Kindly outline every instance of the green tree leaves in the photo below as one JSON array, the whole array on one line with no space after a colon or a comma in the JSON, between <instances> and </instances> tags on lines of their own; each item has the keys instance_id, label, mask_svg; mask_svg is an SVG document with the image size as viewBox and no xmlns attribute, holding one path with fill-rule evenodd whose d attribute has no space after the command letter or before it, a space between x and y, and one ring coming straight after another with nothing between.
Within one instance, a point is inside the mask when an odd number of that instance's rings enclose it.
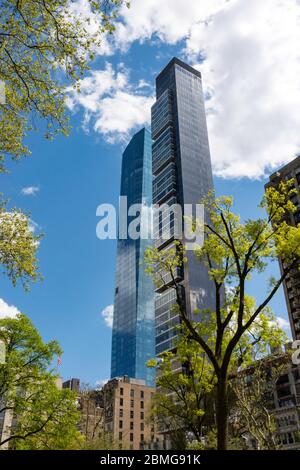
<instances>
[{"instance_id":1,"label":"green tree leaves","mask_svg":"<svg viewBox=\"0 0 300 470\"><path fill-rule=\"evenodd\" d=\"M0 199L0 263L3 267L5 273L15 286L19 279L27 290L31 281L36 281L39 277L36 254L41 236L42 235L35 235L31 228L29 218L22 212L14 208L8 212L4 201Z\"/></svg>"},{"instance_id":2,"label":"green tree leaves","mask_svg":"<svg viewBox=\"0 0 300 470\"><path fill-rule=\"evenodd\" d=\"M294 190L292 181L282 182L276 187L269 187L260 207L267 211L267 217L254 220L241 221L240 217L232 211L233 199L225 196L217 198L211 193L203 201L207 216L204 225L204 246L196 248L195 253L200 263L205 263L215 288L215 310L197 310L198 322L194 322L186 307L181 291L180 279L176 278L176 270L181 269L186 261L184 247L178 241L172 249L159 250L150 248L146 251L145 258L148 272L153 276L158 287L164 285L176 290L177 308L188 341L195 344L199 357L205 356L212 369L216 382L216 411L218 442L218 449L226 449L228 445L229 389L229 379L244 367L268 352L270 347L281 345L285 339L268 305L291 270L299 269L300 255L300 225L294 227L287 222L295 209L291 201ZM269 262L274 260L279 256L284 260L282 273L279 279L273 279L271 286L266 286L265 298L259 303L247 293L248 283L254 273L262 273ZM201 221L193 220L194 227Z\"/></svg>"},{"instance_id":3,"label":"green tree leaves","mask_svg":"<svg viewBox=\"0 0 300 470\"><path fill-rule=\"evenodd\" d=\"M58 134L68 135L69 130L68 117L65 112L66 86L78 87L78 81L88 67L88 61L93 59L95 48L100 47L103 34L113 32L114 28L113 23L122 0L89 1L90 15L95 14L99 25L96 29L90 27L90 20L75 13L69 0L5 0L1 2L0 35L0 80L5 83L6 95L6 104L0 105L0 160L2 164L0 171L4 169L4 158L10 156L17 159L30 153L23 140L30 131L45 122L44 134L50 140Z\"/></svg>"},{"instance_id":4,"label":"green tree leaves","mask_svg":"<svg viewBox=\"0 0 300 470\"><path fill-rule=\"evenodd\" d=\"M31 449L64 449L74 444L74 439L80 439L76 426L79 418L77 410L75 394L68 390L60 390L56 383L57 377L51 370L51 366L55 357L61 354L61 349L55 340L45 344L31 321L24 315L20 314L15 318L0 319L0 338L6 348L6 362L0 365L0 412L9 412L13 419L0 445L8 444L14 448Z\"/></svg>"}]
</instances>

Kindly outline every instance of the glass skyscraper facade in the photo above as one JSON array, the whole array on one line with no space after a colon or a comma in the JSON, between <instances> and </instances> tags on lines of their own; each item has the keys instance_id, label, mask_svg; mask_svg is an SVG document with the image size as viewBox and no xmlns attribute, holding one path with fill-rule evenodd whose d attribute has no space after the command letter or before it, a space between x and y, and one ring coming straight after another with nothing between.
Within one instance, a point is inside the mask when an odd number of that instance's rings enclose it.
<instances>
[{"instance_id":1,"label":"glass skyscraper facade","mask_svg":"<svg viewBox=\"0 0 300 470\"><path fill-rule=\"evenodd\" d=\"M155 356L154 293L154 287L151 277L145 273L145 266L143 262L145 248L152 243L150 239L138 239L134 240L128 237L123 239L119 238L117 244L117 258L112 342L111 377L118 377L126 375L131 378L144 379L149 386L154 385L154 371L146 366L146 362ZM134 204L143 204L146 208L151 206L152 202L152 141L150 132L143 128L133 137L123 153L120 196L127 197L128 208ZM142 232L148 222L147 217L147 210L141 215L139 231ZM128 216L127 228L133 218Z\"/></svg>"},{"instance_id":2,"label":"glass skyscraper facade","mask_svg":"<svg viewBox=\"0 0 300 470\"><path fill-rule=\"evenodd\" d=\"M176 203L181 205L188 204L196 205L213 187L212 172L201 77L201 73L174 57L156 79L156 101L152 108L152 132L153 203L171 206ZM188 261L182 270L177 270L177 278L182 284L182 293L186 306L187 314L192 318L194 309L214 308L214 289L205 266L195 259L193 251L187 251ZM164 287L157 290L155 304L156 348L156 355L173 348L179 317L172 312L172 307L176 301L174 289ZM176 238L175 226L177 221L169 219L170 233L170 239L160 239L160 233L164 221L160 220L154 227L156 247L161 250L170 248Z\"/></svg>"}]
</instances>

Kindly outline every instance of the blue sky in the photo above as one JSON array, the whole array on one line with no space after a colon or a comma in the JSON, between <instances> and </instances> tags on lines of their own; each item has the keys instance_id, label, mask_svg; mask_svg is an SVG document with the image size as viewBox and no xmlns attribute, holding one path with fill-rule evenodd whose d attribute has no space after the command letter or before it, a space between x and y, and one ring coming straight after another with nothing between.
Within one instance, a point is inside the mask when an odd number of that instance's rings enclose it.
<instances>
[{"instance_id":1,"label":"blue sky","mask_svg":"<svg viewBox=\"0 0 300 470\"><path fill-rule=\"evenodd\" d=\"M11 204L30 212L38 230L46 233L39 250L40 269L45 279L33 286L28 294L19 286L13 288L5 277L1 277L0 298L9 305L13 305L30 317L46 340L56 338L62 345L64 352L59 372L64 378L75 377L91 384L109 377L111 332L101 312L113 302L116 241L96 239L96 207L103 203L117 204L119 193L121 154L131 135L143 125L149 126L150 106L153 101L155 76L174 55L200 68L203 74L209 130L217 193L234 195L236 210L246 218L259 216L257 206L263 194L263 186L269 171L292 159L297 149L299 134L299 113L297 104L297 116L290 95L299 93L299 84L293 81L293 72L299 82L298 61L284 58L287 47L295 41L294 16L299 14L299 4L291 0L283 3L290 6L285 16L284 31L278 31L282 47L275 40L281 1L269 17L257 1L250 2L258 8L249 11L249 1L239 0L227 2L215 0L208 9L195 7L196 2L173 0L171 18L176 24L167 29L169 18L164 12L165 23L160 20L152 7L157 1L140 0L140 6L134 1L130 12L124 11L113 43L101 50L82 84L82 96L70 95L71 122L73 127L69 138L58 137L54 142L47 142L39 132L30 135L28 141L32 154L29 158L9 164L10 173L1 177L1 191L9 198ZM283 292L279 293L272 303L276 315L287 319ZM248 291L260 298L264 295L262 279L255 279ZM281 60L284 67L280 83L273 84L274 64ZM240 32L236 25L243 17L246 25L252 13L253 29ZM275 262L263 278L279 272ZM203 30L203 20L209 16L211 30ZM245 80L255 63L253 82ZM273 57L266 70L264 59L267 55ZM231 46L232 53L226 65L224 58ZM267 85L253 83L263 76ZM23 188L38 188L27 192L35 194L24 194ZM84 0L79 0L77 8L83 8ZM218 36L211 40L213 32L218 30ZM186 14L183 4L191 10ZM221 23L224 27L220 32L217 28ZM281 114L288 120L284 125ZM216 69L220 79L214 75Z\"/></svg>"}]
</instances>

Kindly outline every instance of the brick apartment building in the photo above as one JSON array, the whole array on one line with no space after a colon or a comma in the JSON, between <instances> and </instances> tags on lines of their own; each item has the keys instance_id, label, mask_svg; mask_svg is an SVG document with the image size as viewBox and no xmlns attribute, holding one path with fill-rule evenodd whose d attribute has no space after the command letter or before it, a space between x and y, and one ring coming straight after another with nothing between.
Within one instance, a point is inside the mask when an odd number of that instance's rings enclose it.
<instances>
[{"instance_id":1,"label":"brick apartment building","mask_svg":"<svg viewBox=\"0 0 300 470\"><path fill-rule=\"evenodd\" d=\"M80 411L80 415L79 430L85 437L88 442L96 441L102 438L104 433L103 424L104 411L103 404L103 395L102 390L88 390L86 391L80 391L78 398L78 410Z\"/></svg>"},{"instance_id":2,"label":"brick apartment building","mask_svg":"<svg viewBox=\"0 0 300 470\"><path fill-rule=\"evenodd\" d=\"M289 450L300 450L300 418L299 414L300 410L300 366L293 365L279 378L274 395L274 400L278 439L284 449Z\"/></svg>"},{"instance_id":3,"label":"brick apartment building","mask_svg":"<svg viewBox=\"0 0 300 470\"><path fill-rule=\"evenodd\" d=\"M110 380L102 389L103 398L104 420L104 432L105 436L110 438L113 443L119 448L137 450L151 447L156 438L153 425L150 419L151 402L155 389L146 385L145 380L133 379L126 376Z\"/></svg>"}]
</instances>

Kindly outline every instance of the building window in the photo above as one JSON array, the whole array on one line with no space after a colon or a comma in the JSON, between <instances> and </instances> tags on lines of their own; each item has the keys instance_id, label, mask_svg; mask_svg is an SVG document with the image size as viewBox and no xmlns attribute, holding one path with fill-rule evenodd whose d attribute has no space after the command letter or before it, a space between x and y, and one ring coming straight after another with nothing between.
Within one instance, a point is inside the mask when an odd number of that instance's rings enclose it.
<instances>
[{"instance_id":1,"label":"building window","mask_svg":"<svg viewBox=\"0 0 300 470\"><path fill-rule=\"evenodd\" d=\"M134 395L134 391L132 388L130 391L130 395L133 399Z\"/></svg>"},{"instance_id":2,"label":"building window","mask_svg":"<svg viewBox=\"0 0 300 470\"><path fill-rule=\"evenodd\" d=\"M131 400L130 403L130 404L133 409L134 405L134 400Z\"/></svg>"},{"instance_id":3,"label":"building window","mask_svg":"<svg viewBox=\"0 0 300 470\"><path fill-rule=\"evenodd\" d=\"M123 428L123 422L121 419L119 422L119 428Z\"/></svg>"},{"instance_id":4,"label":"building window","mask_svg":"<svg viewBox=\"0 0 300 470\"><path fill-rule=\"evenodd\" d=\"M130 422L130 430L133 430L134 428L134 423L132 422Z\"/></svg>"},{"instance_id":5,"label":"building window","mask_svg":"<svg viewBox=\"0 0 300 470\"><path fill-rule=\"evenodd\" d=\"M120 406L123 406L123 398L120 398Z\"/></svg>"},{"instance_id":6,"label":"building window","mask_svg":"<svg viewBox=\"0 0 300 470\"><path fill-rule=\"evenodd\" d=\"M132 409L130 412L130 419L134 419L134 412Z\"/></svg>"},{"instance_id":7,"label":"building window","mask_svg":"<svg viewBox=\"0 0 300 470\"><path fill-rule=\"evenodd\" d=\"M122 432L119 432L119 440L122 440L122 436L123 438Z\"/></svg>"},{"instance_id":8,"label":"building window","mask_svg":"<svg viewBox=\"0 0 300 470\"><path fill-rule=\"evenodd\" d=\"M140 419L143 420L144 420L144 412L141 412L140 415Z\"/></svg>"},{"instance_id":9,"label":"building window","mask_svg":"<svg viewBox=\"0 0 300 470\"><path fill-rule=\"evenodd\" d=\"M144 434L141 434L140 438L141 442L144 442Z\"/></svg>"},{"instance_id":10,"label":"building window","mask_svg":"<svg viewBox=\"0 0 300 470\"><path fill-rule=\"evenodd\" d=\"M140 395L143 400L144 396L144 391L142 390L140 394Z\"/></svg>"},{"instance_id":11,"label":"building window","mask_svg":"<svg viewBox=\"0 0 300 470\"><path fill-rule=\"evenodd\" d=\"M122 386L120 389L120 395L123 395L124 394L124 390Z\"/></svg>"},{"instance_id":12,"label":"building window","mask_svg":"<svg viewBox=\"0 0 300 470\"><path fill-rule=\"evenodd\" d=\"M123 417L123 409L120 409L119 412L119 417Z\"/></svg>"},{"instance_id":13,"label":"building window","mask_svg":"<svg viewBox=\"0 0 300 470\"><path fill-rule=\"evenodd\" d=\"M140 406L143 410L144 407L144 401L141 401Z\"/></svg>"},{"instance_id":14,"label":"building window","mask_svg":"<svg viewBox=\"0 0 300 470\"><path fill-rule=\"evenodd\" d=\"M134 437L133 433L130 433L130 441L133 442L134 438Z\"/></svg>"},{"instance_id":15,"label":"building window","mask_svg":"<svg viewBox=\"0 0 300 470\"><path fill-rule=\"evenodd\" d=\"M141 431L144 431L144 423L141 423L140 426Z\"/></svg>"}]
</instances>

